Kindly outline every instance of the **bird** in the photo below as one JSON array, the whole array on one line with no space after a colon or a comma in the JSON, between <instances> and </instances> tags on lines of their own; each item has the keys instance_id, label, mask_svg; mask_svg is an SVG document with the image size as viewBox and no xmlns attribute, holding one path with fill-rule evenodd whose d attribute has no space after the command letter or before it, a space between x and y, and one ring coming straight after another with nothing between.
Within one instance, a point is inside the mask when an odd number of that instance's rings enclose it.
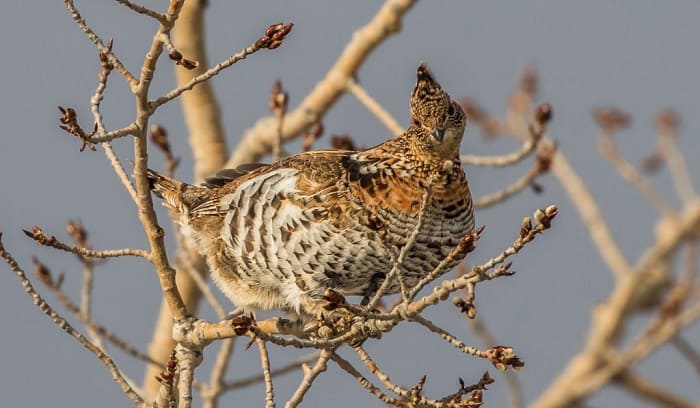
<instances>
[{"instance_id":1,"label":"bird","mask_svg":"<svg viewBox=\"0 0 700 408\"><path fill-rule=\"evenodd\" d=\"M190 238L199 252L206 258L213 280L234 305L246 311L279 310L310 319L324 312L324 296L329 289L344 296L371 296L386 279L402 249L415 234L413 245L407 248L398 277L387 283L387 294L400 292L400 278L406 287L411 287L428 274L474 229L473 205L467 177L460 163L459 152L466 124L466 116L459 104L444 91L425 63L421 62L417 69L417 78L410 100L411 123L405 132L366 150L319 150L292 155L272 164L249 164L221 171L197 187L150 170L148 174L153 192L165 201L184 235ZM454 258L447 270L463 260L463 254Z\"/></svg>"}]
</instances>

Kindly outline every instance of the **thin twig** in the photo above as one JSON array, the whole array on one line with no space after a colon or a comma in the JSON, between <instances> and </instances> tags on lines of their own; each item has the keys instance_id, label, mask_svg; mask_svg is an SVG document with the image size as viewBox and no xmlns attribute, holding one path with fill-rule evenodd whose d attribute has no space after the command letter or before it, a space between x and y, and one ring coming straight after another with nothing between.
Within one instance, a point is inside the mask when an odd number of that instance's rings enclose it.
<instances>
[{"instance_id":1,"label":"thin twig","mask_svg":"<svg viewBox=\"0 0 700 408\"><path fill-rule=\"evenodd\" d=\"M672 408L690 408L697 407L697 405L676 395L669 390L665 389L628 369L615 378L615 382L633 395L643 400L651 402L661 407Z\"/></svg>"},{"instance_id":2,"label":"thin twig","mask_svg":"<svg viewBox=\"0 0 700 408\"><path fill-rule=\"evenodd\" d=\"M50 247L82 256L88 258L108 258L126 256L140 257L148 260L150 256L147 251L140 249L124 248L126 249L99 250L95 250L88 248L66 244L59 241L53 236L47 237L40 227L34 225L33 231L23 230L26 235L34 240L41 245Z\"/></svg>"},{"instance_id":3,"label":"thin twig","mask_svg":"<svg viewBox=\"0 0 700 408\"><path fill-rule=\"evenodd\" d=\"M141 351L119 336L91 318L92 317L84 318L81 314L80 307L67 296L56 282L50 281L43 281L47 286L66 309L83 323L89 330L93 330L96 334L103 338L118 348L125 353L146 363L152 365L162 368L163 364L151 358L145 353Z\"/></svg>"},{"instance_id":4,"label":"thin twig","mask_svg":"<svg viewBox=\"0 0 700 408\"><path fill-rule=\"evenodd\" d=\"M227 314L226 310L219 301L205 280L198 272L197 268L193 265L191 263L187 254L181 251L176 258L176 262L182 267L177 269L184 270L195 283L204 296L207 301L213 309L219 319L223 319ZM182 235L179 232L178 235ZM183 245L181 248L185 248Z\"/></svg>"},{"instance_id":5,"label":"thin twig","mask_svg":"<svg viewBox=\"0 0 700 408\"><path fill-rule=\"evenodd\" d=\"M266 345L265 341L258 338L255 340L258 347L259 351L265 386L265 392L266 408L275 408L273 385L272 379L270 371L270 365L269 356Z\"/></svg>"},{"instance_id":6,"label":"thin twig","mask_svg":"<svg viewBox=\"0 0 700 408\"><path fill-rule=\"evenodd\" d=\"M346 90L348 91L360 101L376 118L380 120L389 131L394 135L398 135L403 133L404 129L384 107L379 103L358 83L351 77L346 82Z\"/></svg>"},{"instance_id":7,"label":"thin twig","mask_svg":"<svg viewBox=\"0 0 700 408\"><path fill-rule=\"evenodd\" d=\"M365 377L346 360L335 353L331 354L331 359L338 364L339 367L344 370L357 380L357 382L371 394L378 398L379 400L388 405L393 406L405 406L405 404L401 404L401 401L385 394L381 390Z\"/></svg>"},{"instance_id":8,"label":"thin twig","mask_svg":"<svg viewBox=\"0 0 700 408\"><path fill-rule=\"evenodd\" d=\"M422 229L425 214L428 204L430 189L430 183L424 192L418 214L418 219L415 227L408 238L406 242L401 249L398 256L393 263L393 267L385 277L382 283L367 305L367 310L372 310L389 288L394 278L398 280L401 287L401 291L406 301L410 300L409 293L403 282L401 275L401 270L405 257L414 245Z\"/></svg>"},{"instance_id":9,"label":"thin twig","mask_svg":"<svg viewBox=\"0 0 700 408\"><path fill-rule=\"evenodd\" d=\"M521 235L514 241L512 245L505 249L501 253L482 264L472 268L471 272L456 279L448 280L444 281L433 289L432 293L406 306L398 305L394 314L400 314L405 312L409 316L415 316L429 306L437 304L451 293L469 287L471 291L475 285L480 282L493 279L497 277L507 275L509 265L506 265L500 273L487 274L486 272L501 264L507 259L521 251L527 244L535 239L537 235L550 227L551 220L557 215L557 209L555 206L551 206L543 211L539 209L544 217L543 221L526 231L521 231Z\"/></svg>"},{"instance_id":10,"label":"thin twig","mask_svg":"<svg viewBox=\"0 0 700 408\"><path fill-rule=\"evenodd\" d=\"M551 170L552 174L558 178L562 186L567 192L582 219L583 224L588 230L592 241L611 272L619 279L631 273L631 267L613 236L605 219L602 214L595 198L586 185L581 177L571 165L566 157L562 152L558 151L553 158Z\"/></svg>"},{"instance_id":11,"label":"thin twig","mask_svg":"<svg viewBox=\"0 0 700 408\"><path fill-rule=\"evenodd\" d=\"M536 167L532 168L511 185L499 191L485 195L477 199L474 203L474 208L480 210L488 208L506 200L519 193L532 184L533 181L538 177L540 173Z\"/></svg>"},{"instance_id":12,"label":"thin twig","mask_svg":"<svg viewBox=\"0 0 700 408\"><path fill-rule=\"evenodd\" d=\"M303 357L295 361L276 369L271 370L270 374L272 378L293 372L294 371L301 369L303 364L307 364L315 360L317 360L320 354L318 351L309 355ZM264 375L260 374L229 382L222 385L222 391L227 391L246 387L264 381Z\"/></svg>"},{"instance_id":13,"label":"thin twig","mask_svg":"<svg viewBox=\"0 0 700 408\"><path fill-rule=\"evenodd\" d=\"M599 151L616 169L619 174L630 184L643 194L647 199L651 203L661 212L667 215L673 214L677 211L656 188L638 171L636 167L629 163L616 148L613 142L611 133L601 129L599 144Z\"/></svg>"},{"instance_id":14,"label":"thin twig","mask_svg":"<svg viewBox=\"0 0 700 408\"><path fill-rule=\"evenodd\" d=\"M150 102L149 103L149 109L153 111L164 104L176 98L185 92L190 90L201 83L207 81L225 69L252 54L262 49L254 43L211 68L204 73L194 78L187 83L176 88L170 91L164 95Z\"/></svg>"},{"instance_id":15,"label":"thin twig","mask_svg":"<svg viewBox=\"0 0 700 408\"><path fill-rule=\"evenodd\" d=\"M518 163L529 156L534 152L542 139L546 130L545 127L535 121L528 128L529 132L528 136L522 144L519 150L505 155L489 156L461 155L459 160L464 164L477 166L500 167L504 167L511 166Z\"/></svg>"},{"instance_id":16,"label":"thin twig","mask_svg":"<svg viewBox=\"0 0 700 408\"><path fill-rule=\"evenodd\" d=\"M691 343L686 340L680 335L676 335L671 341L671 343L686 359L693 367L698 375L700 376L700 354L694 347Z\"/></svg>"},{"instance_id":17,"label":"thin twig","mask_svg":"<svg viewBox=\"0 0 700 408\"><path fill-rule=\"evenodd\" d=\"M79 312L82 321L87 321L91 320L91 307L92 301L94 266L92 262L83 262L83 278L81 288L81 302ZM86 325L89 337L98 347L104 350L105 348L103 343L96 330Z\"/></svg>"},{"instance_id":18,"label":"thin twig","mask_svg":"<svg viewBox=\"0 0 700 408\"><path fill-rule=\"evenodd\" d=\"M314 381L321 373L326 371L327 367L327 362L331 357L333 351L327 350L322 350L313 368L306 367L304 370L304 376L297 389L285 405L285 408L295 408L301 403L305 395L311 387Z\"/></svg>"},{"instance_id":19,"label":"thin twig","mask_svg":"<svg viewBox=\"0 0 700 408\"><path fill-rule=\"evenodd\" d=\"M203 408L215 408L218 404L218 399L225 391L224 377L232 355L235 343L235 338L230 339L225 339L221 341L221 346L214 363L211 373L209 384L205 392L202 392L203 404Z\"/></svg>"},{"instance_id":20,"label":"thin twig","mask_svg":"<svg viewBox=\"0 0 700 408\"><path fill-rule=\"evenodd\" d=\"M552 115L552 108L550 104L545 103L538 106L534 113L533 118L529 126L527 126L528 132L524 147L528 147L528 143L532 143L533 148L542 145L538 153L533 167L513 184L500 191L485 196L477 200L474 205L477 209L487 208L503 201L524 190L527 186L532 185L536 178L550 170L554 156L557 150L557 144L550 141L541 144L546 129L546 126L551 119ZM517 154L511 158L521 159ZM497 160L490 162L495 165L498 161ZM509 161L504 162L507 166Z\"/></svg>"},{"instance_id":21,"label":"thin twig","mask_svg":"<svg viewBox=\"0 0 700 408\"><path fill-rule=\"evenodd\" d=\"M418 293L428 284L444 274L447 270L448 266L452 264L454 260L460 257L474 249L475 242L478 240L480 234L483 230L483 228L479 228L474 232L468 233L459 243L456 247L452 249L448 255L429 273L419 280L409 292L408 299L413 300Z\"/></svg>"},{"instance_id":22,"label":"thin twig","mask_svg":"<svg viewBox=\"0 0 700 408\"><path fill-rule=\"evenodd\" d=\"M101 144L107 157L120 180L132 199L136 204L137 198L136 191L129 177L125 171L118 158L113 150L110 142L103 142Z\"/></svg>"},{"instance_id":23,"label":"thin twig","mask_svg":"<svg viewBox=\"0 0 700 408\"><path fill-rule=\"evenodd\" d=\"M679 196L686 205L696 200L698 196L693 185L685 158L678 145L677 129L679 120L673 112L669 111L661 111L657 117L658 141L660 149L671 172L673 182Z\"/></svg>"},{"instance_id":24,"label":"thin twig","mask_svg":"<svg viewBox=\"0 0 700 408\"><path fill-rule=\"evenodd\" d=\"M14 271L19 279L25 291L33 300L35 305L55 323L59 327L70 336L77 340L80 344L91 352L101 363L105 365L112 375L113 378L121 388L124 393L138 406L145 406L144 399L134 390L111 357L75 329L38 294L22 269L16 262L9 252L6 251L1 240L2 236L0 232L0 255L6 262L12 271Z\"/></svg>"},{"instance_id":25,"label":"thin twig","mask_svg":"<svg viewBox=\"0 0 700 408\"><path fill-rule=\"evenodd\" d=\"M116 139L121 138L128 136L134 136L138 130L138 126L134 123L128 125L119 129L102 134L103 133L98 133L90 137L90 142L95 143L103 143L112 141Z\"/></svg>"},{"instance_id":26,"label":"thin twig","mask_svg":"<svg viewBox=\"0 0 700 408\"><path fill-rule=\"evenodd\" d=\"M509 394L512 408L522 408L525 406L523 394L522 386L516 373L510 369L503 372L509 390ZM485 346L489 347L493 347L498 344L494 337L483 322L485 320L476 315L472 318L468 319L470 326L475 334L480 337Z\"/></svg>"},{"instance_id":27,"label":"thin twig","mask_svg":"<svg viewBox=\"0 0 700 408\"><path fill-rule=\"evenodd\" d=\"M102 70L98 76L98 83L91 99L91 109L96 126L97 135L106 135L103 117L100 108L109 75L113 71L113 66L108 60L105 53L99 53ZM124 170L118 158L114 152L109 141L104 141L101 144L109 161L120 180L130 195L133 201L137 202L136 192L128 176ZM112 41L110 41L106 47L111 51L112 47ZM95 143L94 136L90 138L91 143Z\"/></svg>"},{"instance_id":28,"label":"thin twig","mask_svg":"<svg viewBox=\"0 0 700 408\"><path fill-rule=\"evenodd\" d=\"M439 327L426 318L419 315L411 317L411 320L416 322L428 329L430 331L438 335L443 339L462 352L466 354L482 358L489 358L487 353L474 347L468 346L456 338L456 337L445 330Z\"/></svg>"},{"instance_id":29,"label":"thin twig","mask_svg":"<svg viewBox=\"0 0 700 408\"><path fill-rule=\"evenodd\" d=\"M95 34L93 30L88 26L84 18L79 13L73 3L73 0L64 0L64 3L72 18L78 26L106 57L115 68L127 81L134 91L138 81L125 67L112 51L103 42L99 36Z\"/></svg>"},{"instance_id":30,"label":"thin twig","mask_svg":"<svg viewBox=\"0 0 700 408\"><path fill-rule=\"evenodd\" d=\"M403 388L392 382L387 374L382 371L363 347L358 346L354 348L360 359L365 365L369 371L377 377L386 388L398 396L404 398L410 397L410 391Z\"/></svg>"},{"instance_id":31,"label":"thin twig","mask_svg":"<svg viewBox=\"0 0 700 408\"><path fill-rule=\"evenodd\" d=\"M151 17L155 19L162 24L165 22L165 16L159 13L144 6L136 4L128 0L115 0L119 3L125 6L138 14L142 14Z\"/></svg>"}]
</instances>

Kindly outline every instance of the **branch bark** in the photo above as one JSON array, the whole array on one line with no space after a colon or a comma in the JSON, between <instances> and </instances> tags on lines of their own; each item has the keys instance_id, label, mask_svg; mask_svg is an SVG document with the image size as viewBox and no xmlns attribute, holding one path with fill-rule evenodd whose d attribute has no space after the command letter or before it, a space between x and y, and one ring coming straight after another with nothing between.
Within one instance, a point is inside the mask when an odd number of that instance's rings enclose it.
<instances>
[{"instance_id":1,"label":"branch bark","mask_svg":"<svg viewBox=\"0 0 700 408\"><path fill-rule=\"evenodd\" d=\"M206 81L181 95L182 108L189 135L189 143L193 153L195 182L199 182L222 167L226 161L228 149L225 140L219 105L210 83ZM207 58L205 49L204 14L205 9L204 2L196 0L186 0L180 13L177 25L174 31L174 41L179 50L188 58L199 62L199 66L191 71L175 64L177 85L182 86L207 70ZM173 321L168 306L163 301L149 349L152 358L158 361L167 361L169 353L175 346L172 336L172 327ZM191 313L196 313L202 294L190 274L180 273L177 277L177 285L184 302ZM194 249L183 246L179 248L189 260L189 264L194 266L194 272L202 276L206 276L207 270L206 262ZM155 377L158 373L158 367L150 366L146 368L144 391L150 395L154 394L160 385Z\"/></svg>"}]
</instances>

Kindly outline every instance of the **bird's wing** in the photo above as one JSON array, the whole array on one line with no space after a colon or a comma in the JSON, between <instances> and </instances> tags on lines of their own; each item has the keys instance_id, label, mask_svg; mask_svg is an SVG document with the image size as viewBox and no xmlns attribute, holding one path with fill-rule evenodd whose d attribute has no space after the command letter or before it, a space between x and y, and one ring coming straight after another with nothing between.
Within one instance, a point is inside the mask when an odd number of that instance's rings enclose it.
<instances>
[{"instance_id":1,"label":"bird's wing","mask_svg":"<svg viewBox=\"0 0 700 408\"><path fill-rule=\"evenodd\" d=\"M219 172L213 177L206 180L206 186L211 188L213 193L190 207L190 216L195 217L219 215L223 216L237 205L241 197L263 194L270 195L270 199L277 195L277 199L287 199L286 195L293 191L298 191L300 196L318 195L333 190L337 190L336 185L346 176L343 167L343 158L351 152L335 150L307 152L288 157L272 165L258 164L243 165L235 169L226 169Z\"/></svg>"},{"instance_id":2,"label":"bird's wing","mask_svg":"<svg viewBox=\"0 0 700 408\"><path fill-rule=\"evenodd\" d=\"M244 164L233 169L225 169L216 173L215 176L206 178L203 185L210 188L215 188L220 187L259 168L264 167L269 165L262 163L250 163L248 164Z\"/></svg>"}]
</instances>

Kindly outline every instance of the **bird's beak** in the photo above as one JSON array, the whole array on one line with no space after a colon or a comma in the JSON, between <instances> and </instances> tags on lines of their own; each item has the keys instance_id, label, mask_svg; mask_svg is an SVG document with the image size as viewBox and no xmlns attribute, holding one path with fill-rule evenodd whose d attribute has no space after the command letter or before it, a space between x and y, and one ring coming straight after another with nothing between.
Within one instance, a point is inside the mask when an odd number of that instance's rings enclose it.
<instances>
[{"instance_id":1,"label":"bird's beak","mask_svg":"<svg viewBox=\"0 0 700 408\"><path fill-rule=\"evenodd\" d=\"M445 127L441 127L437 126L439 127L434 128L431 134L438 142L442 142L444 138L445 131Z\"/></svg>"}]
</instances>

